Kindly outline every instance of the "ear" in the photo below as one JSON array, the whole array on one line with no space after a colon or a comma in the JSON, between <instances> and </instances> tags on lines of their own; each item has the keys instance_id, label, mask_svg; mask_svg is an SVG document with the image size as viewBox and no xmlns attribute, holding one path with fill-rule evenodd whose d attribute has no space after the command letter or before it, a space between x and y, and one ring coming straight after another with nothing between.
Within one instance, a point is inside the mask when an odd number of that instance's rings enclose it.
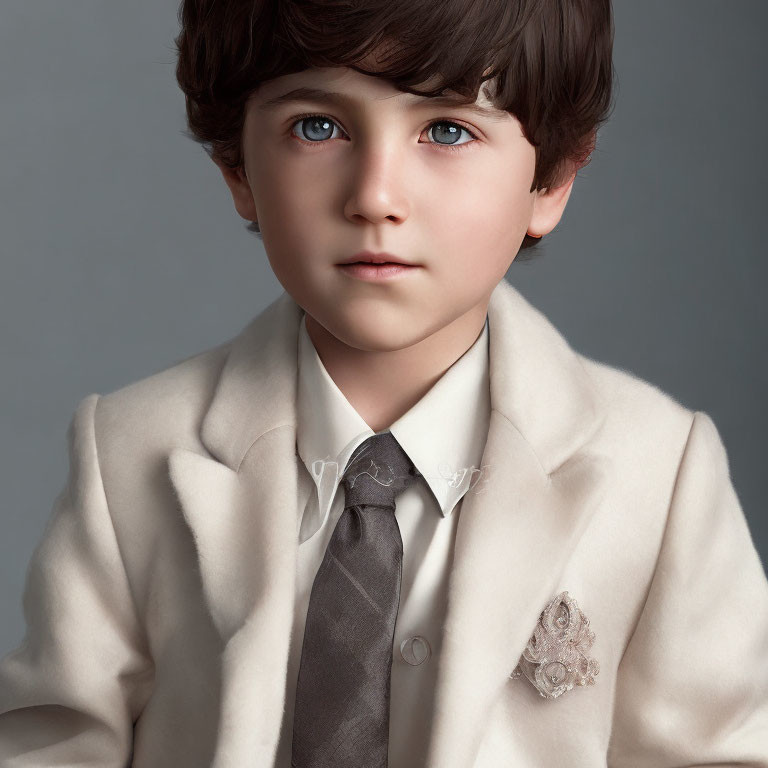
<instances>
[{"instance_id":1,"label":"ear","mask_svg":"<svg viewBox=\"0 0 768 768\"><path fill-rule=\"evenodd\" d=\"M214 158L214 161L219 168L226 183L230 190L236 210L241 217L249 221L256 221L258 218L256 209L252 194L244 168L232 169L224 165L218 160Z\"/></svg>"},{"instance_id":2,"label":"ear","mask_svg":"<svg viewBox=\"0 0 768 768\"><path fill-rule=\"evenodd\" d=\"M551 232L560 221L571 193L576 174L575 172L560 186L545 190L540 190L535 193L533 210L528 228L528 234L539 237Z\"/></svg>"}]
</instances>

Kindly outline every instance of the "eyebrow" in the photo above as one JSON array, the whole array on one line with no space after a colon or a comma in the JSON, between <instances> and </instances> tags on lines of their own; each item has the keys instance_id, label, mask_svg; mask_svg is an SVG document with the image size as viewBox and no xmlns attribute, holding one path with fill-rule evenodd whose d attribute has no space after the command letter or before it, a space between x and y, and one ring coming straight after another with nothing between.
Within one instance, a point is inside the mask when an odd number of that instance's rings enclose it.
<instances>
[{"instance_id":1,"label":"eyebrow","mask_svg":"<svg viewBox=\"0 0 768 768\"><path fill-rule=\"evenodd\" d=\"M299 101L325 101L343 106L353 105L357 99L342 93L329 91L322 89L306 87L299 87L279 96L269 99L258 106L259 110L269 110L283 104ZM410 106L432 106L465 109L481 117L492 120L501 121L508 119L509 115L506 111L482 106L475 103L462 103L451 97L444 96L440 97L417 97Z\"/></svg>"}]
</instances>

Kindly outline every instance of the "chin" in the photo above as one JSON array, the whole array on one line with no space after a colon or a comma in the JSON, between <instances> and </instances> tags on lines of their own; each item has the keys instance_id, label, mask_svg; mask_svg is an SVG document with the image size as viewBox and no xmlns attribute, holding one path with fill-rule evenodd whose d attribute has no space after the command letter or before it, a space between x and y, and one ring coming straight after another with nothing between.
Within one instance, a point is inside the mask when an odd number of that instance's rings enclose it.
<instances>
[{"instance_id":1,"label":"chin","mask_svg":"<svg viewBox=\"0 0 768 768\"><path fill-rule=\"evenodd\" d=\"M372 322L370 327L351 326L345 325L336 328L336 332L330 331L339 341L352 348L368 352L392 352L410 347L422 340L426 334L416 333L413 327L408 328L403 326L394 327L384 324L375 328Z\"/></svg>"}]
</instances>

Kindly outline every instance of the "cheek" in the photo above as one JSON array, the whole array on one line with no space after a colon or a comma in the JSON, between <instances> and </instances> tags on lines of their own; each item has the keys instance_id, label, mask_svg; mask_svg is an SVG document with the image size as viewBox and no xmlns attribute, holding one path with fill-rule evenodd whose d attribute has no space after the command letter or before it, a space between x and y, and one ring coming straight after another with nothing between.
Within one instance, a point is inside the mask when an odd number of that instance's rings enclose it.
<instances>
[{"instance_id":1,"label":"cheek","mask_svg":"<svg viewBox=\"0 0 768 768\"><path fill-rule=\"evenodd\" d=\"M318 199L315 185L306 181L306 169L299 169L298 164L276 160L267 156L255 167L253 191L261 226L264 249L274 275L289 295L307 311L315 311L313 300L329 277L328 271L323 269L323 260L315 258L322 249L322 223L325 219L319 207L324 201Z\"/></svg>"},{"instance_id":2,"label":"cheek","mask_svg":"<svg viewBox=\"0 0 768 768\"><path fill-rule=\"evenodd\" d=\"M498 275L502 277L519 250L533 209L533 195L529 192L530 180L525 172L516 172L513 165L507 173L500 173L498 169L490 168L473 172L464 184L453 184L448 187L456 191L447 196L443 195L446 205L428 205L426 216L431 220L430 230L433 242L439 243L440 259L458 278L473 284L491 279Z\"/></svg>"},{"instance_id":3,"label":"cheek","mask_svg":"<svg viewBox=\"0 0 768 768\"><path fill-rule=\"evenodd\" d=\"M300 283L308 280L314 266L319 267L319 262L312 258L327 240L323 232L324 222L328 221L327 209L330 205L329 194L323 192L324 186L307 181L296 164L287 163L273 168L266 163L254 186L254 196L260 220L264 247L273 270L285 288L290 283ZM318 273L313 279L321 279Z\"/></svg>"},{"instance_id":4,"label":"cheek","mask_svg":"<svg viewBox=\"0 0 768 768\"><path fill-rule=\"evenodd\" d=\"M298 168L289 162L281 168L275 167L279 164L273 158L267 158L257 166L254 187L254 197L257 208L266 221L281 222L281 230L293 231L308 217L301 213L306 210L307 196L304 191L308 187L297 178Z\"/></svg>"},{"instance_id":5,"label":"cheek","mask_svg":"<svg viewBox=\"0 0 768 768\"><path fill-rule=\"evenodd\" d=\"M330 207L332 191L328 179L327 170L323 173L322 164L309 162L291 147L289 139L281 139L276 151L268 151L265 146L251 146L252 187L255 204L267 228L271 228L275 235L280 229L280 236L300 238L308 235L321 219L322 212Z\"/></svg>"},{"instance_id":6,"label":"cheek","mask_svg":"<svg viewBox=\"0 0 768 768\"><path fill-rule=\"evenodd\" d=\"M474 235L494 239L515 231L528 223L533 204L533 194L529 191L534 171L534 157L532 153L516 151L508 153L494 152L482 148L465 150L466 155L447 162L442 158L420 178L411 178L415 188L421 188L419 206L432 221L436 232L449 232L458 236Z\"/></svg>"}]
</instances>

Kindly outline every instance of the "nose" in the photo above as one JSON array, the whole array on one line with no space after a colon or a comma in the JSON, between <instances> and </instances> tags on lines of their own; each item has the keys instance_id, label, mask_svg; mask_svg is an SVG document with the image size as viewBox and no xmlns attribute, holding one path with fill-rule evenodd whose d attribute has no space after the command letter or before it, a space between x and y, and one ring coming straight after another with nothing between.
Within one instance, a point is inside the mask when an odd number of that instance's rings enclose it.
<instances>
[{"instance_id":1,"label":"nose","mask_svg":"<svg viewBox=\"0 0 768 768\"><path fill-rule=\"evenodd\" d=\"M344 208L344 214L349 220L357 222L366 221L375 224L379 224L388 220L394 223L401 223L407 219L409 211L406 180L407 171L405 160L395 147L387 147L379 135L379 141L356 147L350 160L353 164L350 173L350 188Z\"/></svg>"}]
</instances>

